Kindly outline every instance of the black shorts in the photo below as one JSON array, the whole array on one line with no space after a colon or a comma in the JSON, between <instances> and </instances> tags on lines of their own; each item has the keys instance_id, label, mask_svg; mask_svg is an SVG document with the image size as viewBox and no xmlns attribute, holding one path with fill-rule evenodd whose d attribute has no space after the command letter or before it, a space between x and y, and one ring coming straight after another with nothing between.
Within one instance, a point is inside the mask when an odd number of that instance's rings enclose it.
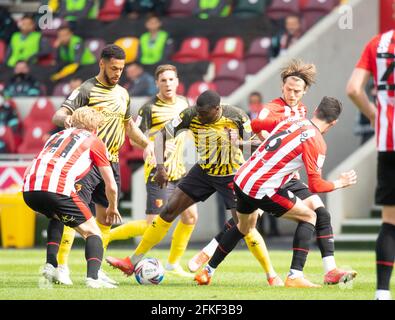
<instances>
[{"instance_id":1,"label":"black shorts","mask_svg":"<svg viewBox=\"0 0 395 320\"><path fill-rule=\"evenodd\" d=\"M281 216L288 211L295 205L297 198L292 192L284 188L280 188L274 195L270 196L265 196L261 199L256 199L251 197L246 194L235 184L234 189L237 199L237 212L244 214L249 214L253 212L258 209L261 209L266 212L277 217Z\"/></svg>"},{"instance_id":2,"label":"black shorts","mask_svg":"<svg viewBox=\"0 0 395 320\"><path fill-rule=\"evenodd\" d=\"M231 209L236 208L236 200L235 195L233 189L233 181L234 175L228 176L211 176L204 172L204 170L196 163L191 169L186 176L182 178L178 185L178 189L179 188L196 202L204 201L208 199L211 195L217 192L222 195L225 202L226 209Z\"/></svg>"},{"instance_id":3,"label":"black shorts","mask_svg":"<svg viewBox=\"0 0 395 320\"><path fill-rule=\"evenodd\" d=\"M289 182L281 187L290 191L295 195L302 200L304 200L314 195L309 189L307 184L298 179L291 179Z\"/></svg>"},{"instance_id":4,"label":"black shorts","mask_svg":"<svg viewBox=\"0 0 395 320\"><path fill-rule=\"evenodd\" d=\"M75 194L68 196L50 192L42 191L31 191L29 192L23 192L24 201L33 210L41 213L51 219L56 215L65 225L74 228L92 218L92 214L88 206Z\"/></svg>"},{"instance_id":5,"label":"black shorts","mask_svg":"<svg viewBox=\"0 0 395 320\"><path fill-rule=\"evenodd\" d=\"M109 204L105 192L105 184L103 179L97 167L95 165L89 172L89 173L80 180L75 183L75 187L80 198L88 205L92 202L101 206L107 208ZM110 162L118 189L118 202L120 197L120 184L121 186L119 163L117 162Z\"/></svg>"},{"instance_id":6,"label":"black shorts","mask_svg":"<svg viewBox=\"0 0 395 320\"><path fill-rule=\"evenodd\" d=\"M180 180L174 181L169 181L166 188L160 188L158 184L152 179L156 172L154 168L150 174L148 180L146 184L147 197L146 210L146 214L159 214L161 209L167 202L170 196L176 188Z\"/></svg>"},{"instance_id":7,"label":"black shorts","mask_svg":"<svg viewBox=\"0 0 395 320\"><path fill-rule=\"evenodd\" d=\"M377 171L377 184L375 196L375 200L376 204L381 205L395 205L395 152L379 152L377 160L378 160Z\"/></svg>"}]
</instances>

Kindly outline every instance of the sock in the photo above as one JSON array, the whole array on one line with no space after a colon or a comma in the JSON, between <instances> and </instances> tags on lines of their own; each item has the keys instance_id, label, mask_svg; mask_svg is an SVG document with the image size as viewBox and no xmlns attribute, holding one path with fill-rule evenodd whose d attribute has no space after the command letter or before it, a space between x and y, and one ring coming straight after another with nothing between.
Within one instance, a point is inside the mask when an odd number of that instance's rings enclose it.
<instances>
[{"instance_id":1,"label":"sock","mask_svg":"<svg viewBox=\"0 0 395 320\"><path fill-rule=\"evenodd\" d=\"M192 233L196 224L190 225L184 224L180 219L173 233L170 251L168 259L168 263L172 265L177 264L184 253L186 249Z\"/></svg>"},{"instance_id":2,"label":"sock","mask_svg":"<svg viewBox=\"0 0 395 320\"><path fill-rule=\"evenodd\" d=\"M389 290L390 281L394 263L395 255L395 225L383 223L380 230L376 244L376 260L377 282L377 290Z\"/></svg>"},{"instance_id":3,"label":"sock","mask_svg":"<svg viewBox=\"0 0 395 320\"><path fill-rule=\"evenodd\" d=\"M96 222L98 226L101 231L102 235L102 240L104 252L106 251L109 243L110 236L111 224L110 226L104 225L99 223L97 219L96 218Z\"/></svg>"},{"instance_id":4,"label":"sock","mask_svg":"<svg viewBox=\"0 0 395 320\"><path fill-rule=\"evenodd\" d=\"M332 270L337 268L336 263L334 257L335 256L332 256L322 257L324 269L325 274Z\"/></svg>"},{"instance_id":5,"label":"sock","mask_svg":"<svg viewBox=\"0 0 395 320\"><path fill-rule=\"evenodd\" d=\"M392 300L391 293L389 290L377 290L375 294L375 300Z\"/></svg>"},{"instance_id":6,"label":"sock","mask_svg":"<svg viewBox=\"0 0 395 320\"><path fill-rule=\"evenodd\" d=\"M52 218L49 222L47 230L47 242L46 259L46 263L48 263L52 265L56 268L58 265L57 256L59 248L59 244L61 240L62 236L63 228L64 227L63 223L58 220Z\"/></svg>"},{"instance_id":7,"label":"sock","mask_svg":"<svg viewBox=\"0 0 395 320\"><path fill-rule=\"evenodd\" d=\"M98 272L100 268L103 257L103 245L101 237L97 235L91 235L86 239L85 250L85 256L87 263L87 278L98 279Z\"/></svg>"},{"instance_id":8,"label":"sock","mask_svg":"<svg viewBox=\"0 0 395 320\"><path fill-rule=\"evenodd\" d=\"M244 237L244 239L250 251L258 261L260 263L268 277L268 278L276 276L276 274L271 263L268 251L263 238L255 227L251 232Z\"/></svg>"},{"instance_id":9,"label":"sock","mask_svg":"<svg viewBox=\"0 0 395 320\"><path fill-rule=\"evenodd\" d=\"M168 222L164 220L159 216L155 217L150 226L145 231L141 240L134 253L131 257L131 262L135 265L148 251L162 240L166 235L172 224L172 222Z\"/></svg>"},{"instance_id":10,"label":"sock","mask_svg":"<svg viewBox=\"0 0 395 320\"><path fill-rule=\"evenodd\" d=\"M302 271L304 267L309 249L309 245L314 233L314 227L311 223L305 222L299 222L295 232L293 244L293 254L291 266L291 269Z\"/></svg>"},{"instance_id":11,"label":"sock","mask_svg":"<svg viewBox=\"0 0 395 320\"><path fill-rule=\"evenodd\" d=\"M237 244L244 236L239 230L236 225L235 225L226 232L224 234L213 256L210 260L208 264L209 266L213 268L217 268L218 266L225 258L234 248Z\"/></svg>"},{"instance_id":12,"label":"sock","mask_svg":"<svg viewBox=\"0 0 395 320\"><path fill-rule=\"evenodd\" d=\"M126 240L134 237L143 235L145 231L148 227L148 224L146 220L135 220L119 226L110 230L110 232L109 243L113 241L120 240Z\"/></svg>"},{"instance_id":13,"label":"sock","mask_svg":"<svg viewBox=\"0 0 395 320\"><path fill-rule=\"evenodd\" d=\"M73 243L75 236L76 231L74 229L67 226L64 226L63 233L61 240L57 257L58 263L60 265L67 265L69 256Z\"/></svg>"},{"instance_id":14,"label":"sock","mask_svg":"<svg viewBox=\"0 0 395 320\"><path fill-rule=\"evenodd\" d=\"M334 243L333 232L331 224L330 214L325 207L320 207L315 210L317 218L316 227L315 225L317 243L321 253L322 258L330 256L334 257Z\"/></svg>"},{"instance_id":15,"label":"sock","mask_svg":"<svg viewBox=\"0 0 395 320\"><path fill-rule=\"evenodd\" d=\"M202 250L202 251L210 257L212 257L218 245L218 241L215 239L217 238L213 238L208 245L205 246Z\"/></svg>"},{"instance_id":16,"label":"sock","mask_svg":"<svg viewBox=\"0 0 395 320\"><path fill-rule=\"evenodd\" d=\"M218 243L219 243L224 233L228 230L235 225L236 225L233 218L230 218L224 225L222 230L214 237Z\"/></svg>"},{"instance_id":17,"label":"sock","mask_svg":"<svg viewBox=\"0 0 395 320\"><path fill-rule=\"evenodd\" d=\"M291 268L288 274L288 276L290 279L294 279L298 278L303 277L303 271L297 270Z\"/></svg>"}]
</instances>

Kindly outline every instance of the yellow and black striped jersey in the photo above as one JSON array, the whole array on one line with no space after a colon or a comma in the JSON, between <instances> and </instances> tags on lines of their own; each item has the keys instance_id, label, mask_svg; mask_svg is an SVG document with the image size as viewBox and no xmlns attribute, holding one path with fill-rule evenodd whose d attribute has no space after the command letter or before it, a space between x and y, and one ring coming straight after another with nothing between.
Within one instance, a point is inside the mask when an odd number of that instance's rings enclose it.
<instances>
[{"instance_id":1,"label":"yellow and black striped jersey","mask_svg":"<svg viewBox=\"0 0 395 320\"><path fill-rule=\"evenodd\" d=\"M125 136L125 122L131 118L130 105L130 98L127 90L117 84L114 86L107 86L103 84L95 77L86 81L78 88L74 90L61 106L73 111L78 108L86 106L94 108L102 113L105 117L105 122L98 130L97 136L104 142L110 155L110 161L115 162L119 162L119 150L124 142Z\"/></svg>"},{"instance_id":2,"label":"yellow and black striped jersey","mask_svg":"<svg viewBox=\"0 0 395 320\"><path fill-rule=\"evenodd\" d=\"M154 135L164 127L167 122L177 117L179 113L188 107L187 99L181 96L177 96L175 103L171 104L162 101L158 96L153 97L140 108L136 122L142 132L146 133L153 142L154 138ZM175 181L180 179L184 175L186 171L183 159L183 154L185 135L185 134L181 134L171 141L175 146L175 150L172 152L165 151L165 161L164 165L167 170L169 181ZM147 182L149 176L154 166L150 165L148 159L146 159L144 169L145 181Z\"/></svg>"},{"instance_id":3,"label":"yellow and black striped jersey","mask_svg":"<svg viewBox=\"0 0 395 320\"><path fill-rule=\"evenodd\" d=\"M179 132L187 129L191 130L194 137L195 146L199 156L199 165L207 174L215 176L222 176L233 175L244 161L244 157L240 148L230 142L229 130L237 130L239 135L239 139L248 140L251 136L251 130L250 121L246 113L239 108L228 105L221 105L222 109L222 116L216 122L209 124L202 124L197 117L196 107L191 107L186 109L170 122L166 126L167 133L174 137Z\"/></svg>"}]
</instances>

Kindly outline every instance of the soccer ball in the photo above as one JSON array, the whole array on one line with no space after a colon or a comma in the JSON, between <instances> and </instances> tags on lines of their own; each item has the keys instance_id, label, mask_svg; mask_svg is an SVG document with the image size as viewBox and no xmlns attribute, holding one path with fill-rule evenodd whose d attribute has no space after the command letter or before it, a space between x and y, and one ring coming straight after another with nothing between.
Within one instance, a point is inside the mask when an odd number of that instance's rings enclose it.
<instances>
[{"instance_id":1,"label":"soccer ball","mask_svg":"<svg viewBox=\"0 0 395 320\"><path fill-rule=\"evenodd\" d=\"M164 276L164 269L161 263L158 259L154 258L145 258L138 262L135 268L135 277L138 283L142 285L152 284L157 285L163 280Z\"/></svg>"}]
</instances>

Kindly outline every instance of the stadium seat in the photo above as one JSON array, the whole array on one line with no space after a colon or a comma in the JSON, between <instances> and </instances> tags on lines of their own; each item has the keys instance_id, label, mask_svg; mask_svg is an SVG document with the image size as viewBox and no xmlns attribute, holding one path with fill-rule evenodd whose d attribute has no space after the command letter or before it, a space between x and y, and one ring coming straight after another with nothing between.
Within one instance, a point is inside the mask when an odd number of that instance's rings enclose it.
<instances>
[{"instance_id":1,"label":"stadium seat","mask_svg":"<svg viewBox=\"0 0 395 320\"><path fill-rule=\"evenodd\" d=\"M258 17L262 16L265 10L267 4L267 0L239 0L233 8L232 15L238 17L244 18L253 17Z\"/></svg>"},{"instance_id":2,"label":"stadium seat","mask_svg":"<svg viewBox=\"0 0 395 320\"><path fill-rule=\"evenodd\" d=\"M98 38L92 38L85 40L85 46L88 47L90 51L94 54L98 62L100 60L102 49L106 46L106 42L102 39Z\"/></svg>"},{"instance_id":3,"label":"stadium seat","mask_svg":"<svg viewBox=\"0 0 395 320\"><path fill-rule=\"evenodd\" d=\"M209 60L209 39L202 37L190 37L192 38L187 38L183 40L180 50L173 55L172 60L177 62L184 63L189 63L193 62Z\"/></svg>"},{"instance_id":4,"label":"stadium seat","mask_svg":"<svg viewBox=\"0 0 395 320\"><path fill-rule=\"evenodd\" d=\"M218 40L215 45L214 49L211 54L210 59L215 65L215 72L217 73L220 69L222 64L229 62L229 60L233 59L242 60L244 55L244 43L241 37L223 37Z\"/></svg>"},{"instance_id":5,"label":"stadium seat","mask_svg":"<svg viewBox=\"0 0 395 320\"><path fill-rule=\"evenodd\" d=\"M197 0L170 0L170 2L169 6L167 10L167 15L171 17L185 17L192 16L194 11L197 7Z\"/></svg>"},{"instance_id":6,"label":"stadium seat","mask_svg":"<svg viewBox=\"0 0 395 320\"><path fill-rule=\"evenodd\" d=\"M65 24L63 20L64 19L58 18L60 17L57 17L53 18L51 23L45 26L46 27L41 29L42 36L49 38L56 38L57 36L57 31L59 27Z\"/></svg>"},{"instance_id":7,"label":"stadium seat","mask_svg":"<svg viewBox=\"0 0 395 320\"><path fill-rule=\"evenodd\" d=\"M185 95L185 86L183 82L179 81L179 84L176 91L176 94L181 95Z\"/></svg>"},{"instance_id":8,"label":"stadium seat","mask_svg":"<svg viewBox=\"0 0 395 320\"><path fill-rule=\"evenodd\" d=\"M246 73L246 69L244 61L240 61L235 59L233 59L222 65L218 73L215 77L213 81L217 88L217 92L222 96L227 96L234 92L240 85L244 82Z\"/></svg>"},{"instance_id":9,"label":"stadium seat","mask_svg":"<svg viewBox=\"0 0 395 320\"><path fill-rule=\"evenodd\" d=\"M25 154L37 154L41 150L44 145L46 136L56 127L51 122L45 121L39 121L25 128L23 136L23 140L22 144L18 148L18 153Z\"/></svg>"},{"instance_id":10,"label":"stadium seat","mask_svg":"<svg viewBox=\"0 0 395 320\"><path fill-rule=\"evenodd\" d=\"M280 20L291 14L299 14L299 0L273 0L269 7L268 7L266 11L266 15L271 19L276 20Z\"/></svg>"},{"instance_id":11,"label":"stadium seat","mask_svg":"<svg viewBox=\"0 0 395 320\"><path fill-rule=\"evenodd\" d=\"M55 109L53 103L48 98L44 97L40 97L33 104L29 113L26 117L23 122L25 128L33 126L36 122L46 121L47 122L52 123L52 118L55 112Z\"/></svg>"},{"instance_id":12,"label":"stadium seat","mask_svg":"<svg viewBox=\"0 0 395 320\"><path fill-rule=\"evenodd\" d=\"M52 96L61 97L67 97L71 92L70 85L67 83L59 83L54 87L53 91Z\"/></svg>"},{"instance_id":13,"label":"stadium seat","mask_svg":"<svg viewBox=\"0 0 395 320\"><path fill-rule=\"evenodd\" d=\"M304 28L307 30L317 22L323 17L327 15L339 2L338 0L308 0L301 9L302 17L303 15Z\"/></svg>"},{"instance_id":14,"label":"stadium seat","mask_svg":"<svg viewBox=\"0 0 395 320\"><path fill-rule=\"evenodd\" d=\"M127 136L125 141L119 152L119 157L121 181L121 191L125 193L130 192L131 188L131 179L132 171L131 162L144 162L143 155L143 150L137 147L132 146L129 141Z\"/></svg>"},{"instance_id":15,"label":"stadium seat","mask_svg":"<svg viewBox=\"0 0 395 320\"><path fill-rule=\"evenodd\" d=\"M138 54L139 40L137 37L125 37L117 39L117 40L113 43L119 46L123 49L124 49L126 56L125 63L127 64L132 62L136 60Z\"/></svg>"},{"instance_id":16,"label":"stadium seat","mask_svg":"<svg viewBox=\"0 0 395 320\"><path fill-rule=\"evenodd\" d=\"M262 38L257 38L253 40L245 57L246 70L247 74L255 74L266 65L269 61L270 57L271 39L268 37L260 37Z\"/></svg>"},{"instance_id":17,"label":"stadium seat","mask_svg":"<svg viewBox=\"0 0 395 320\"><path fill-rule=\"evenodd\" d=\"M0 64L4 63L5 56L6 54L6 43L2 40L0 40Z\"/></svg>"},{"instance_id":18,"label":"stadium seat","mask_svg":"<svg viewBox=\"0 0 395 320\"><path fill-rule=\"evenodd\" d=\"M209 82L199 81L193 83L188 90L187 95L188 100L190 105L191 105L195 104L196 100L199 95L205 91L209 90L213 90L216 91L217 89L216 85L212 82Z\"/></svg>"},{"instance_id":19,"label":"stadium seat","mask_svg":"<svg viewBox=\"0 0 395 320\"><path fill-rule=\"evenodd\" d=\"M125 4L125 0L105 0L100 10L99 9L98 20L99 20L103 22L107 22L116 20L120 17L123 10Z\"/></svg>"},{"instance_id":20,"label":"stadium seat","mask_svg":"<svg viewBox=\"0 0 395 320\"><path fill-rule=\"evenodd\" d=\"M7 126L2 125L1 127L0 125L0 141L4 142L8 153L15 153L16 149L16 141L13 133L11 128Z\"/></svg>"}]
</instances>

